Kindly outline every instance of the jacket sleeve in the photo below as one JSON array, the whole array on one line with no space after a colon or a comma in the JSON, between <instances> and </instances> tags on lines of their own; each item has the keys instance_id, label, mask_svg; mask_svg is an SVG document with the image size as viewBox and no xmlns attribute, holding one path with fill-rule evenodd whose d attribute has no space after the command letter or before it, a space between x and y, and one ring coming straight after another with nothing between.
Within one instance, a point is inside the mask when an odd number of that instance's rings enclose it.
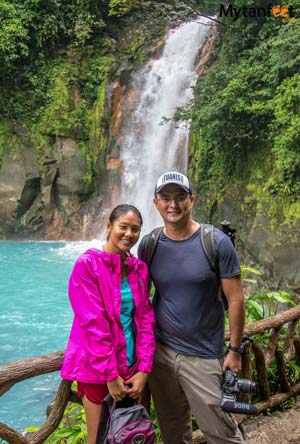
<instances>
[{"instance_id":1,"label":"jacket sleeve","mask_svg":"<svg viewBox=\"0 0 300 444\"><path fill-rule=\"evenodd\" d=\"M150 280L147 271L147 275L145 281L145 288L141 302L141 321L139 327L138 337L139 353L139 359L138 370L147 373L151 373L153 362L155 350L155 338L154 334L155 318L153 308L150 302Z\"/></svg>"},{"instance_id":2,"label":"jacket sleeve","mask_svg":"<svg viewBox=\"0 0 300 444\"><path fill-rule=\"evenodd\" d=\"M71 305L75 316L79 322L80 330L80 345L84 348L85 360L85 365L89 365L94 373L95 371L103 381L113 380L118 377L116 357L115 350L113 346L111 328L100 291L97 283L96 274L98 271L93 259L87 255L82 255L77 259L70 277L69 284L69 296Z\"/></svg>"}]
</instances>

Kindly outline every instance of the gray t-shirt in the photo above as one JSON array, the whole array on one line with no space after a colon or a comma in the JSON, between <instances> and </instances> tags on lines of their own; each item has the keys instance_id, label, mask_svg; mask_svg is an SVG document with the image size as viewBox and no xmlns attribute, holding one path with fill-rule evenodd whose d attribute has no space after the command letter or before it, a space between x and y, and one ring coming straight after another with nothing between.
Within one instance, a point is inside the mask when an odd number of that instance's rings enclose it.
<instances>
[{"instance_id":1,"label":"gray t-shirt","mask_svg":"<svg viewBox=\"0 0 300 444\"><path fill-rule=\"evenodd\" d=\"M168 346L176 352L207 358L217 358L223 356L224 334L224 310L223 303L218 295L220 284L218 277L211 267L202 247L200 236L200 228L191 237L185 240L171 240L162 231L150 267L150 274L156 288L153 304L156 317L156 336L157 340ZM239 262L236 252L228 236L218 229L214 227L214 236L219 265L219 270L221 278L227 278L241 274ZM143 258L144 244L147 234L142 240L139 246L138 253L139 257Z\"/></svg>"}]
</instances>

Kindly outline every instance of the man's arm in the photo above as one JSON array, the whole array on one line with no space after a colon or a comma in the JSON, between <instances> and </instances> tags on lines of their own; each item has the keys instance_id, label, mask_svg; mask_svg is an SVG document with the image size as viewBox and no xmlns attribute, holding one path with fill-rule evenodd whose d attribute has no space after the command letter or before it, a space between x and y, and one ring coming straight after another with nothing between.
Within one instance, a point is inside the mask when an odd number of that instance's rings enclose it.
<instances>
[{"instance_id":1,"label":"man's arm","mask_svg":"<svg viewBox=\"0 0 300 444\"><path fill-rule=\"evenodd\" d=\"M240 347L245 321L245 304L242 289L241 275L238 275L233 277L221 279L222 288L228 302L228 310L230 333L230 344L235 347ZM229 368L236 372L241 369L241 355L237 352L229 351L224 361L223 370L224 371Z\"/></svg>"}]
</instances>

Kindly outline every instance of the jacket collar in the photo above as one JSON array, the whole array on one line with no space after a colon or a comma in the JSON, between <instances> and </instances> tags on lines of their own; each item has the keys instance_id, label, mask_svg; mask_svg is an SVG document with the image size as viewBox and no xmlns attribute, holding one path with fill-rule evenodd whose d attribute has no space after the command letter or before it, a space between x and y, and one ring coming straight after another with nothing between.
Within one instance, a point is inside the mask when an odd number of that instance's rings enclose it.
<instances>
[{"instance_id":1,"label":"jacket collar","mask_svg":"<svg viewBox=\"0 0 300 444\"><path fill-rule=\"evenodd\" d=\"M87 249L86 253L90 253L100 258L105 264L114 268L119 268L120 264L120 256L117 254L109 253L99 249L95 248L92 248L88 250ZM139 260L134 256L130 253L128 253L126 258L125 261L130 269L132 268L137 269L139 262Z\"/></svg>"}]
</instances>

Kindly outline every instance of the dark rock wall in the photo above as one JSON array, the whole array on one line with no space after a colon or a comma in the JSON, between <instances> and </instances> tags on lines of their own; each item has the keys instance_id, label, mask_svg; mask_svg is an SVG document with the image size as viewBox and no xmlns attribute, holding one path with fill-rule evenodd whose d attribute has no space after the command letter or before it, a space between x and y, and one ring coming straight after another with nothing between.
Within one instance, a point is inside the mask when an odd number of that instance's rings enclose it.
<instances>
[{"instance_id":1,"label":"dark rock wall","mask_svg":"<svg viewBox=\"0 0 300 444\"><path fill-rule=\"evenodd\" d=\"M262 275L260 286L266 285L274 289L286 289L296 294L300 294L300 221L283 222L278 215L284 211L280 203L275 203L277 211L275 213L270 210L266 195L266 200L259 200L247 190L247 181L241 181L238 185L234 185L226 191L225 196L222 200L213 204L209 210L206 206L206 200L205 196L198 195L195 215L200 221L211 222L218 227L223 219L229 220L232 227L236 229L236 245L242 264L260 269Z\"/></svg>"}]
</instances>

